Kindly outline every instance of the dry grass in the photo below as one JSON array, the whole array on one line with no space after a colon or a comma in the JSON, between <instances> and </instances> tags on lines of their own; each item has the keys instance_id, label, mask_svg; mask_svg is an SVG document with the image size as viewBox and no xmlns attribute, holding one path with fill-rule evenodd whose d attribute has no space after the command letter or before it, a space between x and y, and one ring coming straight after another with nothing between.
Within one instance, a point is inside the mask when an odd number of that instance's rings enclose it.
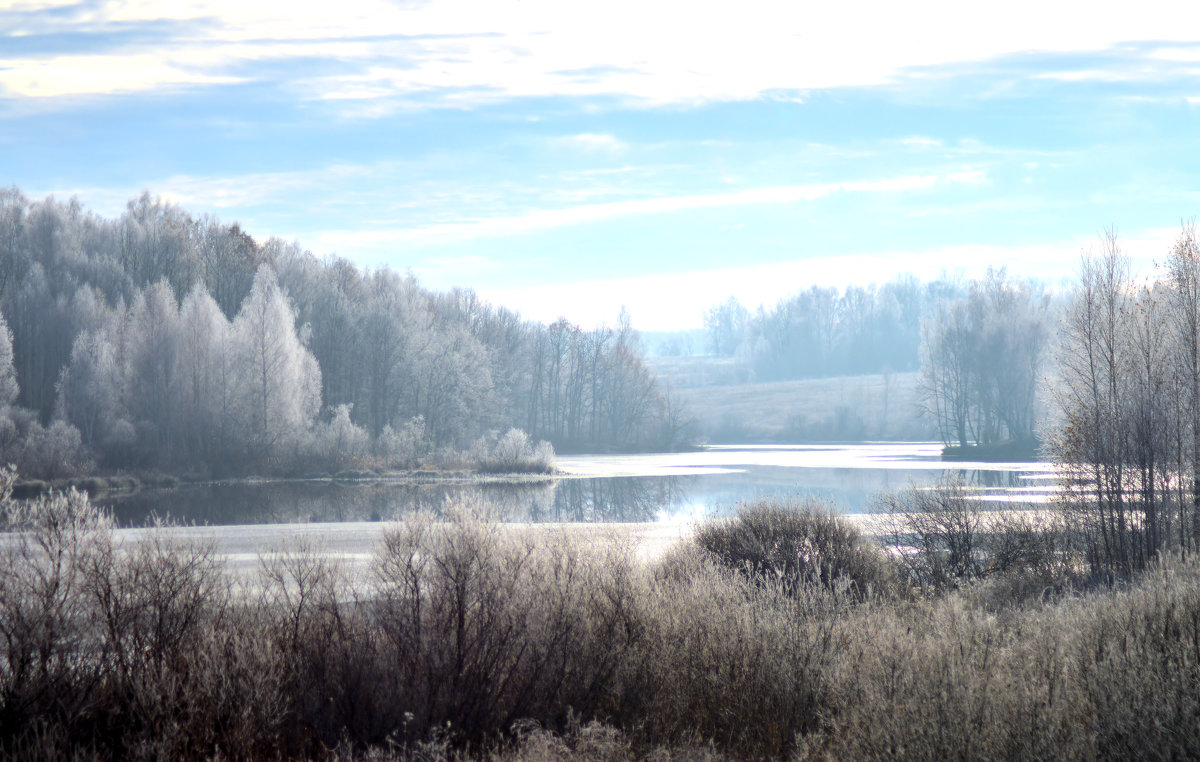
<instances>
[{"instance_id":1,"label":"dry grass","mask_svg":"<svg viewBox=\"0 0 1200 762\"><path fill-rule=\"evenodd\" d=\"M898 585L873 587L889 562L838 519L814 506L758 506L736 521L700 530L695 541L651 564L620 544L587 546L565 535L509 533L463 509L443 522L420 516L388 530L366 583L351 577L314 546L302 544L265 558L257 581L238 591L208 546L175 544L164 531L128 548L114 542L110 524L77 492L22 505L5 499L7 528L0 551L0 752L18 759L508 759L933 758L1176 759L1200 757L1200 562L1164 564L1124 588L1030 597L1008 586L1008 571L922 596ZM1040 546L1022 535L993 547L1017 569L1035 568Z\"/></svg>"},{"instance_id":2,"label":"dry grass","mask_svg":"<svg viewBox=\"0 0 1200 762\"><path fill-rule=\"evenodd\" d=\"M889 378L879 375L840 377L777 382L724 384L689 388L674 386L678 399L697 420L700 432L715 442L861 441L867 439L904 440L924 440L936 438L936 432L920 416L916 373L896 373Z\"/></svg>"}]
</instances>

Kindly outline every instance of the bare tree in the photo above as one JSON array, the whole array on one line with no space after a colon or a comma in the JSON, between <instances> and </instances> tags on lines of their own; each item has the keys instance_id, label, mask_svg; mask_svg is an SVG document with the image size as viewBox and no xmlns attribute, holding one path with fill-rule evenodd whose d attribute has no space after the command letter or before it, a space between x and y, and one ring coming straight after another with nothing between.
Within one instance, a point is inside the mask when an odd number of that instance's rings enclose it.
<instances>
[{"instance_id":1,"label":"bare tree","mask_svg":"<svg viewBox=\"0 0 1200 762\"><path fill-rule=\"evenodd\" d=\"M1010 439L1030 446L1034 440L1041 367L1049 337L1047 301L1026 284L1009 283L1003 270L989 270L986 279L972 283L967 298L943 305L924 326L920 388L926 411L936 422L944 442L966 446L972 444L987 445Z\"/></svg>"},{"instance_id":2,"label":"bare tree","mask_svg":"<svg viewBox=\"0 0 1200 762\"><path fill-rule=\"evenodd\" d=\"M1169 296L1171 303L1170 314L1177 344L1177 365L1182 385L1186 430L1182 437L1186 447L1187 465L1191 478L1192 512L1189 523L1191 527L1191 544L1200 543L1200 246L1197 242L1195 222L1184 225L1168 259Z\"/></svg>"}]
</instances>

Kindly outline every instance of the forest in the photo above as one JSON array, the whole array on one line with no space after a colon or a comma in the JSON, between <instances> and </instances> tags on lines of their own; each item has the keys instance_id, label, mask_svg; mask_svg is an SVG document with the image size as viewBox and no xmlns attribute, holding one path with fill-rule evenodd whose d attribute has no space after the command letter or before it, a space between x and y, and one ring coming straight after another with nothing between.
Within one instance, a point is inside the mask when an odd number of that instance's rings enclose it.
<instances>
[{"instance_id":1,"label":"forest","mask_svg":"<svg viewBox=\"0 0 1200 762\"><path fill-rule=\"evenodd\" d=\"M544 464L548 447L535 451L539 440L561 450L671 449L685 443L682 420L644 365L639 338L624 318L617 326L586 330L562 320L546 326L481 301L470 291L430 292L412 277L384 268L369 271L337 257L318 258L298 244L274 238L259 242L246 230L142 194L115 220L91 214L77 199L32 201L14 187L0 190L0 462L16 463L23 475L51 478L102 470L158 470L199 475L258 473L292 474L358 466L412 467L427 456L495 458L505 446Z\"/></svg>"},{"instance_id":2,"label":"forest","mask_svg":"<svg viewBox=\"0 0 1200 762\"><path fill-rule=\"evenodd\" d=\"M760 382L813 377L877 373L887 366L896 371L917 369L922 322L932 304L961 293L964 285L945 280L922 284L909 275L879 286L849 286L842 290L813 286L752 313L733 297L707 310L704 315L708 353L714 356L736 358L747 378Z\"/></svg>"},{"instance_id":3,"label":"forest","mask_svg":"<svg viewBox=\"0 0 1200 762\"><path fill-rule=\"evenodd\" d=\"M1040 439L1039 422L1046 420L1046 389L1058 328L1068 295L1049 291L1043 283L1009 277L1004 269L989 269L984 277L973 280L947 277L921 284L911 276L900 277L881 286L848 286L841 290L813 286L752 313L732 297L706 311L704 318L708 354L733 361L733 378L748 384L821 378L842 379L853 376L880 375L888 386L893 374L915 374L915 401L927 430L950 447L963 448L1014 443L1026 458L1034 456ZM857 439L868 429L859 410L844 409L828 423L834 438ZM890 438L887 430L875 438Z\"/></svg>"}]
</instances>

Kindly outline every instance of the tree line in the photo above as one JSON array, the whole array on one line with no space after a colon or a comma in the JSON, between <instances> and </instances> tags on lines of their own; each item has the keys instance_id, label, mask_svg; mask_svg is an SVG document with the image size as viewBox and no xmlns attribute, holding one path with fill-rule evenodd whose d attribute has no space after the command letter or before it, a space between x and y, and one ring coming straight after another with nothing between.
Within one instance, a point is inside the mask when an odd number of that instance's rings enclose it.
<instances>
[{"instance_id":1,"label":"tree line","mask_svg":"<svg viewBox=\"0 0 1200 762\"><path fill-rule=\"evenodd\" d=\"M945 444L963 447L1015 441L1029 451L1037 440L1037 419L1045 408L1040 391L1044 364L1055 336L1054 323L1061 304L1038 283L1014 281L1002 270L990 270L984 278L971 281L945 278L921 284L913 276L902 276L882 286L834 288L811 287L751 314L734 297L707 310L704 317L710 355L732 358L750 381L771 381L834 376L917 372L922 412Z\"/></svg>"},{"instance_id":2,"label":"tree line","mask_svg":"<svg viewBox=\"0 0 1200 762\"><path fill-rule=\"evenodd\" d=\"M916 370L920 362L921 324L939 303L964 293L966 287L960 282L944 279L922 284L909 274L880 286L851 286L841 289L813 286L781 300L773 307L761 307L752 314L734 297L705 311L704 319L709 355L732 358L744 368L747 377L758 382L806 378Z\"/></svg>"},{"instance_id":3,"label":"tree line","mask_svg":"<svg viewBox=\"0 0 1200 762\"><path fill-rule=\"evenodd\" d=\"M1170 551L1186 555L1200 549L1200 246L1194 224L1185 224L1158 269L1136 277L1114 231L1106 231L1101 252L1084 254L1073 290L1055 299L1033 283L1013 283L999 270L972 284L966 297L940 306L924 327L922 390L928 411L935 417L948 443L989 445L1003 439L1041 438L1045 455L1060 466L1060 493L1055 500L1093 572L1127 578Z\"/></svg>"},{"instance_id":4,"label":"tree line","mask_svg":"<svg viewBox=\"0 0 1200 762\"><path fill-rule=\"evenodd\" d=\"M318 258L298 245L273 238L260 243L240 228L143 194L113 220L88 212L76 199L31 201L15 188L0 190L0 419L0 457L21 465L23 474L54 476L90 468L198 469L212 473L317 468L359 460L413 465L428 453L462 451L500 440L494 432L516 429L565 449L623 450L680 445L671 406L644 365L639 339L626 320L618 328L581 329L562 320L549 326L525 320L513 311L485 303L469 291L433 292L388 268L366 270L338 257Z\"/></svg>"}]
</instances>

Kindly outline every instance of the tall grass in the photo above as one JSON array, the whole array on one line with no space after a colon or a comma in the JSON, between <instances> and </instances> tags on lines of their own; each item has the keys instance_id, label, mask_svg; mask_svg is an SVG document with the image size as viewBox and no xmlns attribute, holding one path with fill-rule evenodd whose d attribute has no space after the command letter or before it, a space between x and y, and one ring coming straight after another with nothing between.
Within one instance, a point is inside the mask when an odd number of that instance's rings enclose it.
<instances>
[{"instance_id":1,"label":"tall grass","mask_svg":"<svg viewBox=\"0 0 1200 762\"><path fill-rule=\"evenodd\" d=\"M1200 749L1200 563L1175 560L1123 588L1006 599L1002 572L939 591L910 586L888 555L868 544L841 519L814 505L747 505L741 518L710 526L658 563L645 564L619 542L586 547L567 534L516 532L496 526L463 508L441 521L423 515L387 528L368 579L353 578L310 542L266 555L257 579L235 584L210 546L177 544L165 528L124 546L82 493L56 493L26 504L7 499L10 471L0 475L7 531L0 542L0 752L19 759L419 759L978 758L1196 758Z\"/></svg>"}]
</instances>

